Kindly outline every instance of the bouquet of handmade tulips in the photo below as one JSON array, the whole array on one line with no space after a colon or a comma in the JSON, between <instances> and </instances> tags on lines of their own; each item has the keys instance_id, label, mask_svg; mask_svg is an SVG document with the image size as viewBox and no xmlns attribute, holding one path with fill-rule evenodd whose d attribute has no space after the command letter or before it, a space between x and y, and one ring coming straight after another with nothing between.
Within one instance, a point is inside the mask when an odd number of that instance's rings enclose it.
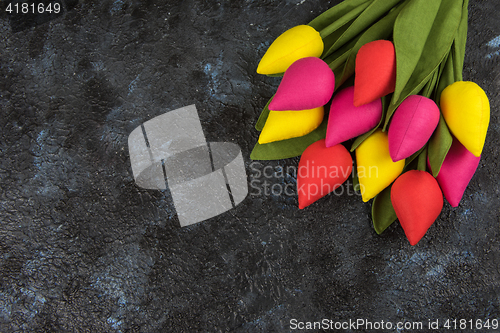
<instances>
[{"instance_id":1,"label":"bouquet of handmade tulips","mask_svg":"<svg viewBox=\"0 0 500 333\"><path fill-rule=\"evenodd\" d=\"M283 77L276 93L264 108L255 127L262 133L250 157L255 160L283 159L301 155L297 177L299 208L304 208L340 186L351 174L364 202L372 200L372 218L375 231L380 234L398 218L411 245L415 245L439 216L443 206L443 195L452 206L457 207L479 163L490 118L489 102L485 92L475 83L461 81L467 32L468 0L346 0L322 14L308 24L294 27L280 35L270 46L258 65L257 73ZM338 172L300 172L301 168L310 168L314 165ZM355 168L350 154L345 145L351 143L350 151L355 151Z\"/></svg>"}]
</instances>

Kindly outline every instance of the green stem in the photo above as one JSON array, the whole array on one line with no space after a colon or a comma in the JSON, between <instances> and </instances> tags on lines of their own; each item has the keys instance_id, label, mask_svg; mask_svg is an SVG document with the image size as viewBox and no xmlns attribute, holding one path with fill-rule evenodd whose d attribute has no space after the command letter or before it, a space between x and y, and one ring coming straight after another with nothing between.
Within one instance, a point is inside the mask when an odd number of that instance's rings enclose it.
<instances>
[{"instance_id":1,"label":"green stem","mask_svg":"<svg viewBox=\"0 0 500 333\"><path fill-rule=\"evenodd\" d=\"M418 157L418 162L417 169L421 171L426 171L427 167L427 147L425 147L421 154Z\"/></svg>"}]
</instances>

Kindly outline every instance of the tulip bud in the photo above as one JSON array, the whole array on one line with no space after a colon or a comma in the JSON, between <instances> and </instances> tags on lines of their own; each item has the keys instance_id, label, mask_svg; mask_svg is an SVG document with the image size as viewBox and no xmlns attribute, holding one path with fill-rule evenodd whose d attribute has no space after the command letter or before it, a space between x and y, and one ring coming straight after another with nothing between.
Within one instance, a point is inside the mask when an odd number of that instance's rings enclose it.
<instances>
[{"instance_id":1,"label":"tulip bud","mask_svg":"<svg viewBox=\"0 0 500 333\"><path fill-rule=\"evenodd\" d=\"M363 201L366 202L374 197L393 182L402 172L405 164L404 160L393 162L390 156L389 151L388 137L386 133L379 129L372 134L356 148L356 156L358 177Z\"/></svg>"},{"instance_id":2,"label":"tulip bud","mask_svg":"<svg viewBox=\"0 0 500 333\"><path fill-rule=\"evenodd\" d=\"M332 147L326 147L324 138L308 146L300 158L297 176L297 190L298 194L299 208L302 209L320 199L336 189L344 183L350 175L352 171L352 159L350 154L344 146L340 144Z\"/></svg>"},{"instance_id":3,"label":"tulip bud","mask_svg":"<svg viewBox=\"0 0 500 333\"><path fill-rule=\"evenodd\" d=\"M425 234L428 229L434 222L441 212L443 205L443 198L441 190L435 178L427 172L416 170L410 170L396 179L391 189L391 201L399 221L411 245L416 245Z\"/></svg>"},{"instance_id":4,"label":"tulip bud","mask_svg":"<svg viewBox=\"0 0 500 333\"><path fill-rule=\"evenodd\" d=\"M440 98L440 105L443 116L451 132L474 156L479 157L483 148L490 118L490 107L488 98L483 89L473 82L467 81L457 81L444 89Z\"/></svg>"},{"instance_id":5,"label":"tulip bud","mask_svg":"<svg viewBox=\"0 0 500 333\"><path fill-rule=\"evenodd\" d=\"M439 172L436 178L442 190L445 197L452 207L457 207L465 191L477 168L480 161L480 157L476 157L470 152L456 139L454 139L451 147L446 156Z\"/></svg>"},{"instance_id":6,"label":"tulip bud","mask_svg":"<svg viewBox=\"0 0 500 333\"><path fill-rule=\"evenodd\" d=\"M297 111L270 111L267 119L258 140L259 144L263 144L278 141L284 140L305 135L311 132L321 124L324 116L324 107L323 106L313 109Z\"/></svg>"},{"instance_id":7,"label":"tulip bud","mask_svg":"<svg viewBox=\"0 0 500 333\"><path fill-rule=\"evenodd\" d=\"M356 57L355 68L355 80L354 105L358 106L369 103L390 93L394 92L396 79L396 56L394 46L391 41L383 40L377 40L363 45L359 50Z\"/></svg>"},{"instance_id":8,"label":"tulip bud","mask_svg":"<svg viewBox=\"0 0 500 333\"><path fill-rule=\"evenodd\" d=\"M319 33L313 27L306 25L298 25L286 31L277 38L270 46L262 58L257 69L257 73L262 74L275 74L284 73L289 66L297 60L306 57L320 57L323 51L324 46L323 41Z\"/></svg>"},{"instance_id":9,"label":"tulip bud","mask_svg":"<svg viewBox=\"0 0 500 333\"><path fill-rule=\"evenodd\" d=\"M370 103L357 107L353 105L354 87L350 86L337 93L332 102L330 108L326 138L326 145L329 147L361 135L375 128L379 122L382 116L382 103L381 98Z\"/></svg>"},{"instance_id":10,"label":"tulip bud","mask_svg":"<svg viewBox=\"0 0 500 333\"><path fill-rule=\"evenodd\" d=\"M388 133L390 154L393 161L397 161L409 157L423 147L427 142L436 128L440 118L440 113L439 109L434 101L423 96L411 95L406 98L400 105L395 112L391 121Z\"/></svg>"},{"instance_id":11,"label":"tulip bud","mask_svg":"<svg viewBox=\"0 0 500 333\"><path fill-rule=\"evenodd\" d=\"M315 57L309 57L296 60L286 71L275 95L269 105L269 109L275 111L300 110L316 108L325 105L331 98L333 94L335 86L335 77L333 72L323 60Z\"/></svg>"}]
</instances>

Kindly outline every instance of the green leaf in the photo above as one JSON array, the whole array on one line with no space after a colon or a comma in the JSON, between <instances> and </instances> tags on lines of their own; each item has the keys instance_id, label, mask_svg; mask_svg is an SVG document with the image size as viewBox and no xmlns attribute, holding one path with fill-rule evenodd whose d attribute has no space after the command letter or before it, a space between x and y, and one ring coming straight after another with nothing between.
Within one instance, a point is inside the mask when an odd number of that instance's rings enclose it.
<instances>
[{"instance_id":1,"label":"green leaf","mask_svg":"<svg viewBox=\"0 0 500 333\"><path fill-rule=\"evenodd\" d=\"M438 106L440 105L440 96L443 90L449 85L455 82L455 76L456 78L454 67L455 69L454 62L454 57L453 52L450 52L447 57L445 62L441 63L442 70L439 76L439 80L437 85L435 89L436 89L435 96L435 100Z\"/></svg>"},{"instance_id":2,"label":"green leaf","mask_svg":"<svg viewBox=\"0 0 500 333\"><path fill-rule=\"evenodd\" d=\"M425 148L425 146L420 149L420 150L413 154L409 157L405 159L405 166L403 170L404 173L412 168L409 167L415 159L417 159L422 152Z\"/></svg>"},{"instance_id":3,"label":"green leaf","mask_svg":"<svg viewBox=\"0 0 500 333\"><path fill-rule=\"evenodd\" d=\"M333 34L342 27L347 25L347 29L350 25L347 23L353 23L356 18L369 6L369 2L361 5L357 7L342 17L335 21L333 21L330 25L319 31L322 38L326 39L328 36ZM324 52L325 56L331 53L331 47L335 44L336 40L330 45L327 45L331 43L325 43L325 47L326 53Z\"/></svg>"},{"instance_id":4,"label":"green leaf","mask_svg":"<svg viewBox=\"0 0 500 333\"><path fill-rule=\"evenodd\" d=\"M262 144L257 143L251 153L250 158L253 160L273 160L284 159L294 157L301 155L306 148L311 144L317 141L325 138L328 119L329 118L325 117L319 127L310 133L303 136L280 141L273 142Z\"/></svg>"},{"instance_id":5,"label":"green leaf","mask_svg":"<svg viewBox=\"0 0 500 333\"><path fill-rule=\"evenodd\" d=\"M274 74L265 74L266 76L271 77L281 77L285 74L283 73L276 73Z\"/></svg>"},{"instance_id":6,"label":"green leaf","mask_svg":"<svg viewBox=\"0 0 500 333\"><path fill-rule=\"evenodd\" d=\"M350 26L354 21L354 19L353 19L339 28L334 32L327 36L323 37L323 39L324 49L322 54L321 59L323 59L331 55L332 52L328 53L328 50L330 50L331 46L338 40Z\"/></svg>"},{"instance_id":7,"label":"green leaf","mask_svg":"<svg viewBox=\"0 0 500 333\"><path fill-rule=\"evenodd\" d=\"M336 68L333 72L334 72L335 80L335 87L339 87L335 90L338 91L342 90L342 87L346 87L345 83L348 81L342 81L342 76L345 71L345 67L346 63L344 62L342 65L342 66ZM354 85L354 82L352 82L351 86Z\"/></svg>"},{"instance_id":8,"label":"green leaf","mask_svg":"<svg viewBox=\"0 0 500 333\"><path fill-rule=\"evenodd\" d=\"M416 67L422 54L424 54L424 49L438 12L440 8L441 0L410 0L403 9L396 19L394 26L394 40L397 62L397 74L396 85L394 95L394 100L398 100L403 90L406 86Z\"/></svg>"},{"instance_id":9,"label":"green leaf","mask_svg":"<svg viewBox=\"0 0 500 333\"><path fill-rule=\"evenodd\" d=\"M460 24L457 31L452 49L454 60L455 81L462 81L462 76L464 60L466 44L467 37L468 23L468 4L469 0L464 0L462 11L462 16Z\"/></svg>"},{"instance_id":10,"label":"green leaf","mask_svg":"<svg viewBox=\"0 0 500 333\"><path fill-rule=\"evenodd\" d=\"M357 137L354 141L351 147L350 151L352 152L356 150L358 146L370 136L374 132L375 132L378 127L378 126L371 130Z\"/></svg>"},{"instance_id":11,"label":"green leaf","mask_svg":"<svg viewBox=\"0 0 500 333\"><path fill-rule=\"evenodd\" d=\"M351 53L353 47L356 43L358 39L356 39L345 45L337 51L333 53L327 57L323 59L329 66L332 70L334 70L344 64Z\"/></svg>"},{"instance_id":12,"label":"green leaf","mask_svg":"<svg viewBox=\"0 0 500 333\"><path fill-rule=\"evenodd\" d=\"M323 38L338 29L334 25L336 22L343 23L339 21L347 16L351 16L356 17L357 15L350 14L364 10L373 0L346 0L335 6L327 10L318 16L314 19L308 24L321 34ZM325 31L322 33L320 32Z\"/></svg>"},{"instance_id":13,"label":"green leaf","mask_svg":"<svg viewBox=\"0 0 500 333\"><path fill-rule=\"evenodd\" d=\"M400 25L409 18L405 17L401 18L403 14L407 15L409 6L414 3L419 3L424 0L412 0L402 11L396 20L394 30L394 37L396 50L397 64L397 70L396 89L385 121L384 128L386 128L394 111L407 96L418 93L432 78L433 73L439 70L439 65L443 62L450 50L461 19L462 11L462 2L455 0L442 0L431 30L427 35L425 42L424 47L410 47L408 43L413 43L412 34L407 30L408 35L403 37L401 34L409 27L397 29L398 24ZM410 56L409 52L421 53L415 65L410 66L404 63L406 61L413 63L416 57ZM414 16L431 15L424 10L423 14L415 12ZM419 29L411 28L416 31L420 31L420 25L415 25ZM429 1L424 2L428 4L435 2ZM403 88L401 88L402 82L405 82ZM419 36L422 37L423 33L418 33ZM416 40L421 41L421 37ZM413 24L417 23L412 20Z\"/></svg>"},{"instance_id":14,"label":"green leaf","mask_svg":"<svg viewBox=\"0 0 500 333\"><path fill-rule=\"evenodd\" d=\"M386 188L377 195L374 199L372 205L372 217L373 225L375 230L379 235L389 227L397 218L395 211L392 204L390 195L391 193L392 184Z\"/></svg>"},{"instance_id":15,"label":"green leaf","mask_svg":"<svg viewBox=\"0 0 500 333\"><path fill-rule=\"evenodd\" d=\"M326 53L328 55L335 51L346 43L347 43L367 29L371 26L388 12L402 0L374 0L364 11L360 13L358 17L354 21L329 49Z\"/></svg>"},{"instance_id":16,"label":"green leaf","mask_svg":"<svg viewBox=\"0 0 500 333\"><path fill-rule=\"evenodd\" d=\"M436 177L440 170L446 156L448 152L451 147L453 141L453 137L450 133L445 121L442 115L441 116L438 125L435 131L431 137L428 144L428 155L430 167L432 171L433 176Z\"/></svg>"},{"instance_id":17,"label":"green leaf","mask_svg":"<svg viewBox=\"0 0 500 333\"><path fill-rule=\"evenodd\" d=\"M439 70L435 70L432 74L429 81L427 81L426 85L425 85L420 94L421 95L428 98L432 98L432 96L435 90L438 81L439 75Z\"/></svg>"},{"instance_id":18,"label":"green leaf","mask_svg":"<svg viewBox=\"0 0 500 333\"><path fill-rule=\"evenodd\" d=\"M438 91L440 92L439 88L441 83L441 79L443 78L444 69L445 70L448 63L449 59L452 55L452 52L450 52L441 63L439 66L438 72L438 76L437 81L435 86L435 90L433 94L433 98L437 105L439 106L439 98Z\"/></svg>"},{"instance_id":19,"label":"green leaf","mask_svg":"<svg viewBox=\"0 0 500 333\"><path fill-rule=\"evenodd\" d=\"M354 73L355 69L355 62L356 56L360 48L364 45L370 42L377 40L384 39L388 39L392 34L394 23L396 18L403 7L403 4L399 4L384 17L374 24L363 33L356 43L352 49L350 54L347 60L344 72L343 71L341 82L343 82Z\"/></svg>"},{"instance_id":20,"label":"green leaf","mask_svg":"<svg viewBox=\"0 0 500 333\"><path fill-rule=\"evenodd\" d=\"M418 168L418 158L416 158L406 165L403 171L405 172L411 170L417 170Z\"/></svg>"},{"instance_id":21,"label":"green leaf","mask_svg":"<svg viewBox=\"0 0 500 333\"><path fill-rule=\"evenodd\" d=\"M343 71L344 73L345 71L345 63L344 66L340 67L335 70L334 71L336 82L334 95L339 92L345 88L350 87L354 85L354 76L352 76L352 75L348 77L343 81L341 81Z\"/></svg>"},{"instance_id":22,"label":"green leaf","mask_svg":"<svg viewBox=\"0 0 500 333\"><path fill-rule=\"evenodd\" d=\"M259 117L255 126L256 130L260 131L264 128L265 122L266 122L270 111L268 107L274 96L274 95L272 96L266 104L261 113Z\"/></svg>"},{"instance_id":23,"label":"green leaf","mask_svg":"<svg viewBox=\"0 0 500 333\"><path fill-rule=\"evenodd\" d=\"M417 170L424 171L426 171L427 167L427 146L424 146L423 150L422 151L418 156L418 161Z\"/></svg>"},{"instance_id":24,"label":"green leaf","mask_svg":"<svg viewBox=\"0 0 500 333\"><path fill-rule=\"evenodd\" d=\"M360 188L359 179L357 171L357 169L356 165L353 165L352 171L353 187L354 191L358 193L360 193Z\"/></svg>"}]
</instances>

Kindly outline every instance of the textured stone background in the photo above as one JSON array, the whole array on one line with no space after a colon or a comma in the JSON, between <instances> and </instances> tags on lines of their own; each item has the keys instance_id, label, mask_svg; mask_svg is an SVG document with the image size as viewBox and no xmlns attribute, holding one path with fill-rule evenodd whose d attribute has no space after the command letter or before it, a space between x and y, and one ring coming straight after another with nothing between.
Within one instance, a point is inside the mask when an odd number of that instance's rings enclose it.
<instances>
[{"instance_id":1,"label":"textured stone background","mask_svg":"<svg viewBox=\"0 0 500 333\"><path fill-rule=\"evenodd\" d=\"M196 103L208 141L236 142L242 149L250 181L258 174L252 169L297 167L298 158L252 165L249 156L258 134L253 127L261 109L277 87L279 79L256 75L257 62L275 37L292 26L305 23L340 1L300 0L274 1L92 1L64 0L62 14L49 16L9 17L4 10L7 3L3 0L0 18L0 331L38 332L288 332L290 320L343 320L365 318L374 321L426 320L451 318L484 319L500 318L499 148L500 66L500 3L496 0L471 0L464 77L481 85L490 98L492 115L483 157L458 209L446 204L440 216L417 247L410 246L397 222L379 237L371 226L370 207L357 196L328 196L305 210L298 210L296 197L259 194L253 187L248 197L235 209L210 220L181 229L168 192L142 190L133 183L127 147L127 135L140 124L166 111ZM292 175L269 178L270 184L295 185Z\"/></svg>"}]
</instances>

